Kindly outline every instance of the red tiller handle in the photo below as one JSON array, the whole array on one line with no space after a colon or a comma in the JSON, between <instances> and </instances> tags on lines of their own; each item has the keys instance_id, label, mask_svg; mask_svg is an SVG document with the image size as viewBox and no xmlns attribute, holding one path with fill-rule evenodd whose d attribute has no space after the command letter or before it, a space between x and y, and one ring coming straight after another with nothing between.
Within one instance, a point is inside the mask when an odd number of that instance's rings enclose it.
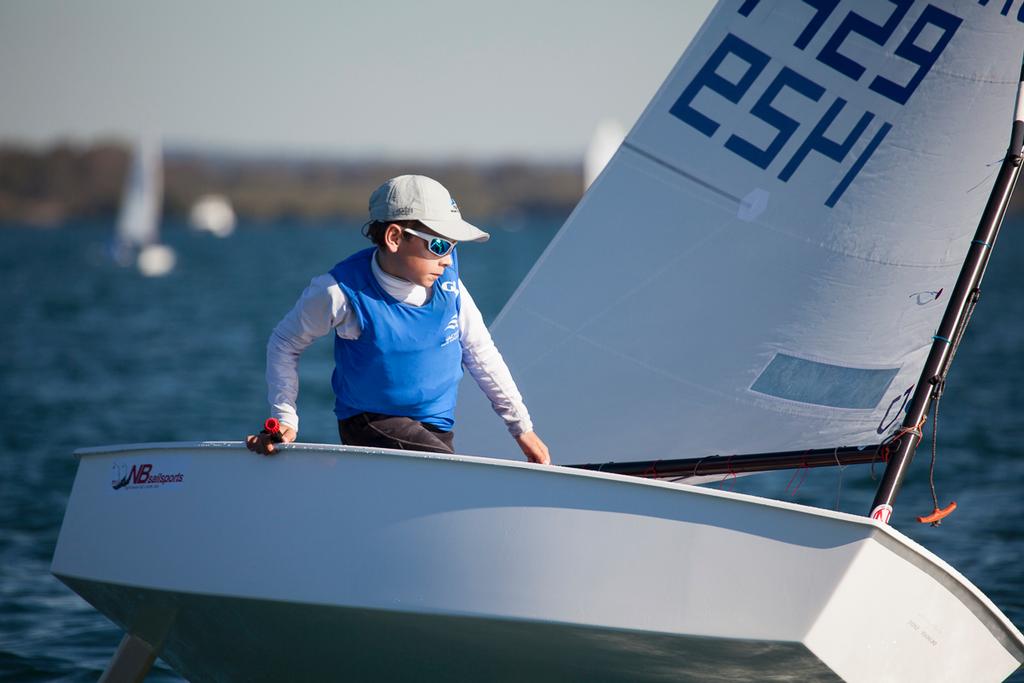
<instances>
[{"instance_id":1,"label":"red tiller handle","mask_svg":"<svg viewBox=\"0 0 1024 683\"><path fill-rule=\"evenodd\" d=\"M281 424L277 418L270 417L265 420L263 433L269 434L275 443L280 443L284 440L281 431Z\"/></svg>"}]
</instances>

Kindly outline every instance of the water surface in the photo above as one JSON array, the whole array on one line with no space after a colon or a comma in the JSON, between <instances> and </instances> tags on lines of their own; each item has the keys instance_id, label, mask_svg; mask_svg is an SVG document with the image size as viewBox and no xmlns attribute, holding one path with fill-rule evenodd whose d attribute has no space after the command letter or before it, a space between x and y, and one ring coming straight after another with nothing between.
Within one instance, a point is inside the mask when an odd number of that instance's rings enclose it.
<instances>
[{"instance_id":1,"label":"water surface","mask_svg":"<svg viewBox=\"0 0 1024 683\"><path fill-rule=\"evenodd\" d=\"M281 223L244 225L232 238L221 240L171 224L164 234L178 252L180 266L166 279L150 279L112 265L106 255L110 224L95 221L47 231L12 228L1 231L0 284L4 329L0 352L0 389L4 398L5 444L0 459L0 681L96 681L121 637L117 628L49 575L49 565L75 469L73 448L131 442L241 438L265 417L264 350L268 332L311 279L366 243L354 225ZM949 378L948 392L941 405L937 482L942 502L955 499L961 508L938 529L913 523L913 516L932 510L927 481L930 445L921 449L899 501L894 525L945 559L973 581L1018 625L1024 624L1024 573L1019 566L1024 544L1019 508L1024 488L1024 284L1018 274L1024 266L1024 220L1007 225L986 281L984 295ZM488 222L495 235L489 244L460 246L461 276L490 321L558 228L558 219L519 219ZM874 487L867 466L844 469L775 474L721 482L718 486L864 514ZM303 441L337 442L329 380L332 361L330 342L320 341L302 357L300 406ZM159 663L148 681L181 680Z\"/></svg>"}]
</instances>

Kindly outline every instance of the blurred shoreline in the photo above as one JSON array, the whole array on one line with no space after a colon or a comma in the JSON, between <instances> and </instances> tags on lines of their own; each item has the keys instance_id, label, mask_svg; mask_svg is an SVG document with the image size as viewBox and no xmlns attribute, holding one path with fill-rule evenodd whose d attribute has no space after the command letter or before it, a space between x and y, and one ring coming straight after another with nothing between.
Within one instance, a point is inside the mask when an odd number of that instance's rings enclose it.
<instances>
[{"instance_id":1,"label":"blurred shoreline","mask_svg":"<svg viewBox=\"0 0 1024 683\"><path fill-rule=\"evenodd\" d=\"M333 158L165 150L163 217L186 220L194 203L204 195L217 194L227 198L241 221L262 222L279 220L363 222L370 193L385 179L408 172L433 176L449 188L467 219L533 216L567 217L582 195L582 163L550 161L506 160L452 160ZM132 147L124 141L110 140L86 144L60 142L44 148L0 142L0 227L51 228L82 220L113 220L118 212ZM1007 214L1024 216L1024 192L1015 193Z\"/></svg>"},{"instance_id":2,"label":"blurred shoreline","mask_svg":"<svg viewBox=\"0 0 1024 683\"><path fill-rule=\"evenodd\" d=\"M164 216L172 218L186 218L193 204L204 195L215 193L228 198L239 218L261 221L281 219L318 220L332 219L361 220L366 218L368 196L386 178L410 172L433 176L449 188L466 217L537 215L568 216L582 194L582 164L512 160L480 161L446 161L301 158L292 156L252 155L167 150L164 154ZM42 148L0 142L0 226L58 227L71 221L116 217L132 150L128 143L112 140L86 144L63 142Z\"/></svg>"}]
</instances>

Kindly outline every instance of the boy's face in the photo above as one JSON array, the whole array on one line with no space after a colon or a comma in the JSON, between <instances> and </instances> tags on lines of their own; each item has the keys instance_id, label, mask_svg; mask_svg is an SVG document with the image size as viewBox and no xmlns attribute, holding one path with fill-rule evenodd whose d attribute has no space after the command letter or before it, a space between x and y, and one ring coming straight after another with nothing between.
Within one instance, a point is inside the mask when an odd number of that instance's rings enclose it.
<instances>
[{"instance_id":1,"label":"boy's face","mask_svg":"<svg viewBox=\"0 0 1024 683\"><path fill-rule=\"evenodd\" d=\"M384 248L379 249L381 266L386 272L418 285L429 288L443 273L444 269L452 264L451 253L440 258L429 251L426 241L416 236L403 232L402 225L390 224L385 234ZM438 234L421 224L417 224L414 229L427 234Z\"/></svg>"}]
</instances>

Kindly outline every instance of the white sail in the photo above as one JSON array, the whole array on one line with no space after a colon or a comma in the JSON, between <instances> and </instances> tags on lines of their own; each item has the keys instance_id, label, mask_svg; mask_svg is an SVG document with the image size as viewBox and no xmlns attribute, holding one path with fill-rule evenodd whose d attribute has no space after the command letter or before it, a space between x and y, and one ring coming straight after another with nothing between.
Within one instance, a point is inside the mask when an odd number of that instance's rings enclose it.
<instances>
[{"instance_id":1,"label":"white sail","mask_svg":"<svg viewBox=\"0 0 1024 683\"><path fill-rule=\"evenodd\" d=\"M117 223L117 238L119 243L135 249L157 242L159 238L159 223L163 189L162 166L162 154L159 144L152 140L144 140L136 146L128 176L123 190L121 207Z\"/></svg>"},{"instance_id":2,"label":"white sail","mask_svg":"<svg viewBox=\"0 0 1024 683\"><path fill-rule=\"evenodd\" d=\"M920 371L1005 150L1024 44L1024 24L999 3L863 1L813 4L787 1L721 1L610 162L494 323L492 331L557 462L666 458L877 443L896 426ZM521 458L477 390L463 387L457 425L460 452Z\"/></svg>"},{"instance_id":3,"label":"white sail","mask_svg":"<svg viewBox=\"0 0 1024 683\"><path fill-rule=\"evenodd\" d=\"M596 128L585 152L583 163L583 186L584 192L590 187L606 166L622 142L625 136L625 131L619 122L608 118L600 122Z\"/></svg>"},{"instance_id":4,"label":"white sail","mask_svg":"<svg viewBox=\"0 0 1024 683\"><path fill-rule=\"evenodd\" d=\"M123 266L135 264L141 274L147 277L161 277L169 273L176 266L176 254L172 248L159 242L159 233L163 194L163 175L161 146L155 139L145 139L136 146L123 193L120 211L117 222L114 249L114 259Z\"/></svg>"},{"instance_id":5,"label":"white sail","mask_svg":"<svg viewBox=\"0 0 1024 683\"><path fill-rule=\"evenodd\" d=\"M236 225L236 215L228 198L219 194L206 194L199 198L193 205L190 211L190 222L196 230L207 232L217 237L226 238L234 232Z\"/></svg>"}]
</instances>

